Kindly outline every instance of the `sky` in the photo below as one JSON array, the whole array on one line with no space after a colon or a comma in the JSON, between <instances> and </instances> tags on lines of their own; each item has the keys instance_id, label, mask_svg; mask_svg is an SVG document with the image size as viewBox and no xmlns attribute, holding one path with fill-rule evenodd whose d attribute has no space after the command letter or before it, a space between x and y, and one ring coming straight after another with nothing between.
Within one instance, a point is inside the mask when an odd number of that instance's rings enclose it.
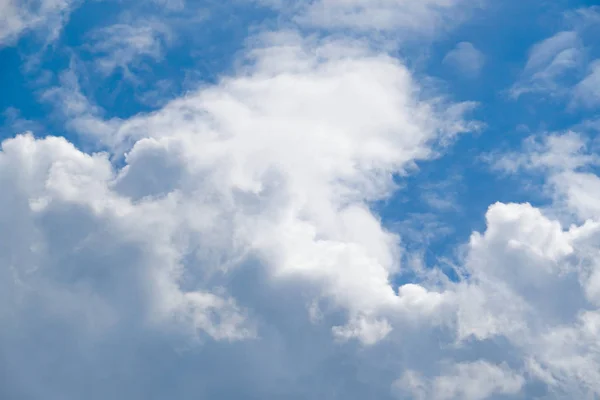
<instances>
[{"instance_id":1,"label":"sky","mask_svg":"<svg viewBox=\"0 0 600 400\"><path fill-rule=\"evenodd\" d=\"M484 400L600 398L600 115L600 3L580 0L204 0L37 0L0 0L0 396L1 400L306 399Z\"/></svg>"}]
</instances>

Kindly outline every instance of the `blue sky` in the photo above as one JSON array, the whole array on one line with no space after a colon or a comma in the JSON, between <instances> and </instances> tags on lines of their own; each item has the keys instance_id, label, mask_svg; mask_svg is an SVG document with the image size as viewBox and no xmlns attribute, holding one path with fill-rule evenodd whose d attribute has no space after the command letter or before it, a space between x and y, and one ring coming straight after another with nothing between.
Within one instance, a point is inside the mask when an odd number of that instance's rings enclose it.
<instances>
[{"instance_id":1,"label":"blue sky","mask_svg":"<svg viewBox=\"0 0 600 400\"><path fill-rule=\"evenodd\" d=\"M338 399L567 399L600 397L600 350L596 344L600 314L598 133L600 129L600 9L594 1L386 0L241 0L225 1L157 0L153 2L42 0L32 4L10 0L0 6L0 265L0 397L10 399L319 398Z\"/></svg>"}]
</instances>

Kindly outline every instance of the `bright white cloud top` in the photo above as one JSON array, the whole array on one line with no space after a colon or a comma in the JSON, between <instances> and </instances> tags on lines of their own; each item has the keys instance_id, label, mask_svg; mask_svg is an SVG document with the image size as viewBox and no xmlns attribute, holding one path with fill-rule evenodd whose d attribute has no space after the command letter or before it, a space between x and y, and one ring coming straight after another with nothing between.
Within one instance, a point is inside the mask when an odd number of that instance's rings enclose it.
<instances>
[{"instance_id":1,"label":"bright white cloud top","mask_svg":"<svg viewBox=\"0 0 600 400\"><path fill-rule=\"evenodd\" d=\"M483 218L485 225L454 251L454 278L444 271L438 259L431 264L412 250L378 206L403 191L402 177L418 174L418 165L443 158L463 135L479 134L495 121L479 121L473 115L478 103L458 100L389 49L391 44L417 37L423 47L486 3L459 1L321 1L311 2L264 1L284 22L249 35L233 66L213 82L206 82L161 103L160 107L124 115L98 105L81 87L91 77L106 79L120 69L125 83L140 84L144 60L168 60L165 47L175 46L180 13L196 6L175 3L139 20L128 15L84 34L88 42L77 50L93 56L83 63L74 49L58 83L38 89L40 102L50 105L70 136L22 132L3 139L0 154L0 393L2 399L196 399L213 398L360 399L371 398L448 400L594 398L600 396L600 213L596 122L583 118L569 129L530 136L515 148L477 154L494 173L531 177L533 192L545 194L545 202L491 202ZM598 110L599 63L585 53L586 31L575 28L555 33L531 47L517 79L508 90L515 95L550 92L565 98L570 107ZM1 5L9 28L0 31L1 42L9 47L27 29L45 29L71 6L45 2L36 10L11 2ZM457 41L440 55L441 63L474 77L481 73L488 52L466 41ZM586 9L585 29L594 24L595 9ZM572 68L579 71L571 83L559 79ZM181 25L200 23L196 16Z\"/></svg>"}]
</instances>

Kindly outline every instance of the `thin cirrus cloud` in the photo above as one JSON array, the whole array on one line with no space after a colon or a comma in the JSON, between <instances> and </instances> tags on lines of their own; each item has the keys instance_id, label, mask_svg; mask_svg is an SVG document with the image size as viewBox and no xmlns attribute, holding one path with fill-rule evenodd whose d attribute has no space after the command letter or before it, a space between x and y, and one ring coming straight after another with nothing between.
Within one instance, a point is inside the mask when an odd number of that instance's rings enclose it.
<instances>
[{"instance_id":1,"label":"thin cirrus cloud","mask_svg":"<svg viewBox=\"0 0 600 400\"><path fill-rule=\"evenodd\" d=\"M246 42L231 71L152 110L120 119L82 92L75 59L54 87L42 89L42 100L63 116L63 126L74 139L25 133L2 140L0 162L0 397L34 399L288 398L473 400L539 398L590 398L600 394L600 352L597 346L600 299L598 244L600 209L596 206L600 185L593 143L579 127L526 139L522 147L488 157L495 169L512 175L534 174L547 201L543 208L529 203L492 202L454 259L457 278L450 279L436 264L415 268L402 230L394 231L375 205L403 191L398 179L443 156L459 139L481 128L472 115L476 105L424 90L431 82L373 43L371 34L355 18L374 18L363 2L334 3L311 3L340 13L352 35L305 32L306 25L257 33ZM96 59L109 73L119 68L132 70L142 57L161 57L154 29L123 21L90 34L93 46L101 46ZM577 46L577 40L567 32L532 49L526 70L532 76L554 64L562 52ZM419 197L435 213L455 208L450 184L422 185L432 196ZM430 21L456 2L389 2L377 4L403 8ZM84 152L76 141L88 141L104 151ZM305 7L291 11L304 19Z\"/></svg>"},{"instance_id":2,"label":"thin cirrus cloud","mask_svg":"<svg viewBox=\"0 0 600 400\"><path fill-rule=\"evenodd\" d=\"M514 97L518 97L523 94L533 92L556 94L561 94L564 89L564 79L567 74L578 73L576 71L584 60L583 55L583 45L577 32L573 31L562 31L536 44L531 48L528 59L519 82L511 89L511 93Z\"/></svg>"},{"instance_id":3,"label":"thin cirrus cloud","mask_svg":"<svg viewBox=\"0 0 600 400\"><path fill-rule=\"evenodd\" d=\"M364 32L373 31L392 31L396 30L409 32L413 35L432 35L463 20L473 8L480 6L484 2L478 1L450 0L382 0L374 2L366 0L351 0L339 1L325 0L292 2L285 0L254 0L260 3L276 7L285 14L291 10L293 14L293 19L303 25L328 29L335 28L346 28Z\"/></svg>"},{"instance_id":4,"label":"thin cirrus cloud","mask_svg":"<svg viewBox=\"0 0 600 400\"><path fill-rule=\"evenodd\" d=\"M109 75L118 69L127 79L135 79L135 70L144 59L159 60L164 56L165 49L174 39L174 35L170 26L158 20L148 19L140 19L133 21L125 21L97 29L89 33L84 49L93 54L93 62L96 69L104 75Z\"/></svg>"},{"instance_id":5,"label":"thin cirrus cloud","mask_svg":"<svg viewBox=\"0 0 600 400\"><path fill-rule=\"evenodd\" d=\"M595 60L590 66L587 75L575 86L573 96L573 102L588 108L597 108L600 104L600 60Z\"/></svg>"},{"instance_id":6,"label":"thin cirrus cloud","mask_svg":"<svg viewBox=\"0 0 600 400\"><path fill-rule=\"evenodd\" d=\"M598 62L594 40L598 33L599 13L597 7L589 7L566 13L564 19L571 29L560 31L537 43L531 47L528 58L520 77L511 89L511 95L515 98L527 93L534 93L561 98L570 98L572 106L580 106L592 108L597 104L597 96L594 85L597 80L596 74Z\"/></svg>"}]
</instances>

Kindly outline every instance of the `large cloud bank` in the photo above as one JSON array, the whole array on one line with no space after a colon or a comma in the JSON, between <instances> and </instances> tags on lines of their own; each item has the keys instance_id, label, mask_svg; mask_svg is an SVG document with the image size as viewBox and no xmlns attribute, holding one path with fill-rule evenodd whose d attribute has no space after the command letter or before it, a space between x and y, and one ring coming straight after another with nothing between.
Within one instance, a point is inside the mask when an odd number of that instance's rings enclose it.
<instances>
[{"instance_id":1,"label":"large cloud bank","mask_svg":"<svg viewBox=\"0 0 600 400\"><path fill-rule=\"evenodd\" d=\"M372 205L397 191L394 177L413 173L416 164L437 157L457 136L479 128L469 117L471 103L454 103L423 89L401 62L372 48L367 41L307 38L289 31L263 35L250 42L237 72L172 101L153 113L103 121L90 107L71 107L69 117L76 129L106 147L106 152L85 153L62 137L37 138L29 132L3 141L0 161L0 397L30 399L346 398L464 399L589 398L600 395L600 354L597 339L600 329L600 207L594 202L600 192L600 178L592 171L598 161L580 134L569 132L527 142L522 152L497 157L495 166L506 171L541 174L554 201L542 210L529 204L491 204L486 215L486 230L473 233L456 267L461 279L451 280L434 267L419 271L415 280L406 284L397 279L409 268L400 236L386 229ZM456 2L425 2L415 10L425 13ZM78 96L64 88L53 93L62 100ZM346 13L342 23L356 22Z\"/></svg>"}]
</instances>

